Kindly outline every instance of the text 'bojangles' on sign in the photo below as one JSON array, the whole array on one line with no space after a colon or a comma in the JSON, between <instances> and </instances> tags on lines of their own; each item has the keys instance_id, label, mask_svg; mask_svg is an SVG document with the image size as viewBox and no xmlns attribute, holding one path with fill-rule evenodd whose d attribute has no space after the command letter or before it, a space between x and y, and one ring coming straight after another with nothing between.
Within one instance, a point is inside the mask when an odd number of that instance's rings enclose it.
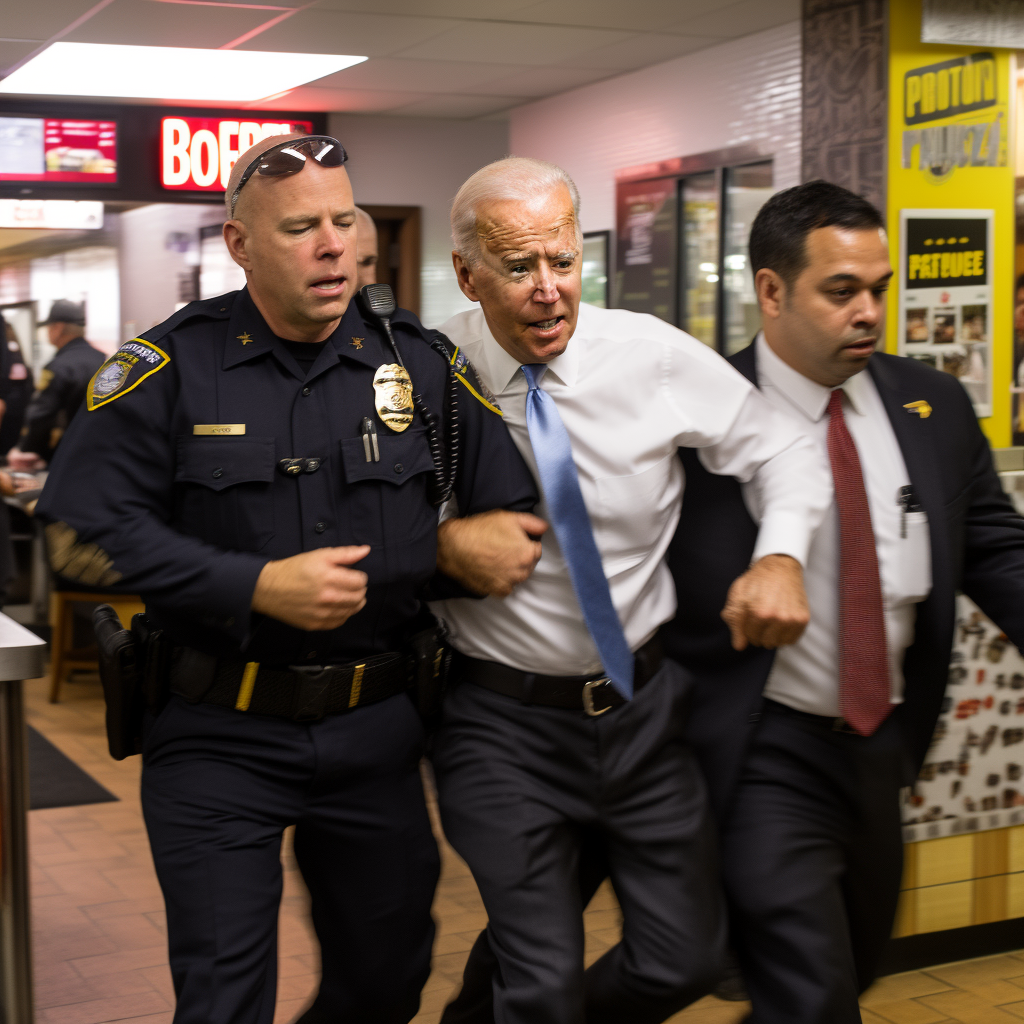
<instances>
[{"instance_id":1,"label":"text 'bojangles' on sign","mask_svg":"<svg viewBox=\"0 0 1024 1024\"><path fill-rule=\"evenodd\" d=\"M233 166L239 155L264 138L294 132L312 133L312 122L265 122L174 117L164 117L161 122L160 173L162 186L168 189L202 191L224 191Z\"/></svg>"}]
</instances>

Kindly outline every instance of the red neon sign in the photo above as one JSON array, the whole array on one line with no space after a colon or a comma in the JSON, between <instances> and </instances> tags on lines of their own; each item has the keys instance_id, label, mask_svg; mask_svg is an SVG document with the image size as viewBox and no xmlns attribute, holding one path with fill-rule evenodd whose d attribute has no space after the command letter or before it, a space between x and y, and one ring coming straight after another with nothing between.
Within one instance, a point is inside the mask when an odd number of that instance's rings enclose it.
<instances>
[{"instance_id":1,"label":"red neon sign","mask_svg":"<svg viewBox=\"0 0 1024 1024\"><path fill-rule=\"evenodd\" d=\"M313 123L302 121L257 121L172 117L164 117L161 123L160 170L161 185L166 189L200 191L225 191L232 167L240 154L264 138L298 131L308 134L313 132Z\"/></svg>"}]
</instances>

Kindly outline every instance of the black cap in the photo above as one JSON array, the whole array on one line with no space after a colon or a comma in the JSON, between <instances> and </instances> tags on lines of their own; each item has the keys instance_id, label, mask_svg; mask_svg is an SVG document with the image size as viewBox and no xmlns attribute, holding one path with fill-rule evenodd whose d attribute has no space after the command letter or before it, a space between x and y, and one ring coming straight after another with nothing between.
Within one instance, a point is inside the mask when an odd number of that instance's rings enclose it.
<instances>
[{"instance_id":1,"label":"black cap","mask_svg":"<svg viewBox=\"0 0 1024 1024\"><path fill-rule=\"evenodd\" d=\"M84 304L63 299L54 301L51 305L48 318L37 325L44 326L57 323L65 323L85 326L85 317Z\"/></svg>"}]
</instances>

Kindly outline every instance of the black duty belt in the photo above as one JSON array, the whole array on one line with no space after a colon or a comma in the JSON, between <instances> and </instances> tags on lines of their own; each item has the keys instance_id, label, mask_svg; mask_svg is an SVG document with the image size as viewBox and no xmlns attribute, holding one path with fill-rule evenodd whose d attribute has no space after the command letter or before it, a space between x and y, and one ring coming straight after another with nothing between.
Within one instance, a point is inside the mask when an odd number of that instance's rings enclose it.
<instances>
[{"instance_id":1,"label":"black duty belt","mask_svg":"<svg viewBox=\"0 0 1024 1024\"><path fill-rule=\"evenodd\" d=\"M589 716L596 717L626 702L605 675L571 676L551 676L524 672L508 666L457 654L453 669L457 678L529 704L586 712ZM658 634L636 651L634 657L634 692L639 691L658 671L665 655Z\"/></svg>"},{"instance_id":2,"label":"black duty belt","mask_svg":"<svg viewBox=\"0 0 1024 1024\"><path fill-rule=\"evenodd\" d=\"M254 662L207 660L212 672L212 683L199 697L193 678L185 678L197 670L196 659L187 657L179 660L171 670L171 689L189 699L255 714L279 717L298 722L316 721L328 715L342 714L363 706L386 699L409 689L412 681L412 661L402 653L387 653L344 665L273 667Z\"/></svg>"}]
</instances>

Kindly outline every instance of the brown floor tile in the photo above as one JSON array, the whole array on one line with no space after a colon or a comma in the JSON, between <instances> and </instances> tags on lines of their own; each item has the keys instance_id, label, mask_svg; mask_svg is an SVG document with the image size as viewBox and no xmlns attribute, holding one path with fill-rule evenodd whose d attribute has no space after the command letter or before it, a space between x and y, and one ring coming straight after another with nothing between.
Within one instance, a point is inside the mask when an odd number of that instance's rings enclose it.
<instances>
[{"instance_id":1,"label":"brown floor tile","mask_svg":"<svg viewBox=\"0 0 1024 1024\"><path fill-rule=\"evenodd\" d=\"M948 1014L928 1006L915 999L907 999L891 1002L875 1002L870 1005L870 1011L891 1024L938 1024L948 1018Z\"/></svg>"},{"instance_id":2,"label":"brown floor tile","mask_svg":"<svg viewBox=\"0 0 1024 1024\"><path fill-rule=\"evenodd\" d=\"M41 1024L97 1024L166 1011L172 1009L159 993L152 990L147 993L91 1000L78 1003L44 1009L37 1015Z\"/></svg>"},{"instance_id":3,"label":"brown floor tile","mask_svg":"<svg viewBox=\"0 0 1024 1024\"><path fill-rule=\"evenodd\" d=\"M1013 1015L1006 1013L972 993L958 990L929 996L921 997L920 1002L964 1024L1011 1024L1015 1019Z\"/></svg>"}]
</instances>

